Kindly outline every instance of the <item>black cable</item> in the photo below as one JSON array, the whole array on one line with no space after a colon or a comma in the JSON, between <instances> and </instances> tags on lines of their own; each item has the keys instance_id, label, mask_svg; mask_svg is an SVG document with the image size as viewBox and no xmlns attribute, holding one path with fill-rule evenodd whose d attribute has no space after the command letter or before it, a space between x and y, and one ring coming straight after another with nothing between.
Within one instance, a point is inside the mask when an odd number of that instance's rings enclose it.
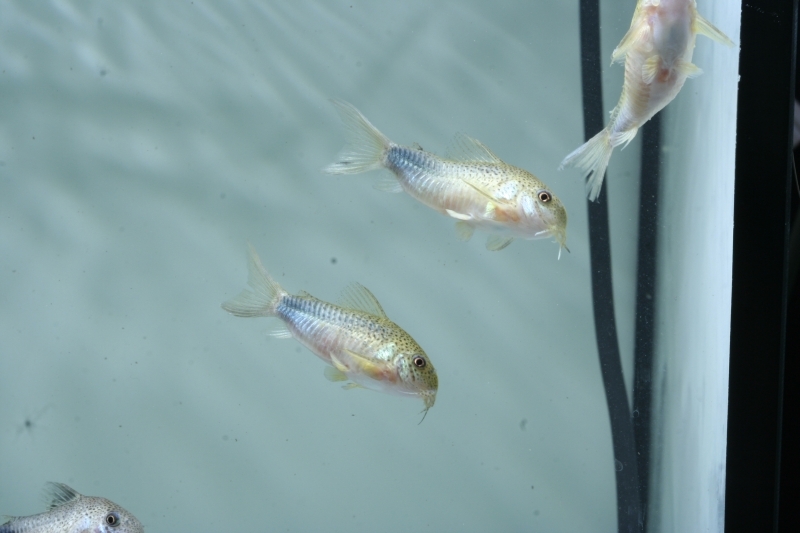
<instances>
[{"instance_id":1,"label":"black cable","mask_svg":"<svg viewBox=\"0 0 800 533\"><path fill-rule=\"evenodd\" d=\"M641 530L638 473L634 435L621 364L614 313L607 203L608 182L595 202L588 202L592 290L596 337L603 381L609 413L612 436L616 476L618 515L618 532L635 533ZM604 127L601 74L599 9L598 0L580 0L581 59L583 103L585 136L587 140Z\"/></svg>"},{"instance_id":2,"label":"black cable","mask_svg":"<svg viewBox=\"0 0 800 533\"><path fill-rule=\"evenodd\" d=\"M660 175L661 114L658 113L642 127L642 154L641 158L637 266L636 310L635 327L633 406L633 427L636 445L639 481L639 495L642 508L642 529L646 530L648 513L650 468L652 404L652 377L654 352L658 219L658 206Z\"/></svg>"}]
</instances>

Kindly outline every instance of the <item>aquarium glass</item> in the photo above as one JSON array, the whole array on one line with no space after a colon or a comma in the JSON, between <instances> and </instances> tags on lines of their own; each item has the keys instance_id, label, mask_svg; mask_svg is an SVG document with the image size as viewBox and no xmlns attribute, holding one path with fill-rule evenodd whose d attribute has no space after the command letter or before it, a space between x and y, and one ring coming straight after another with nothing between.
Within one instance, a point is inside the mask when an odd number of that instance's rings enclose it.
<instances>
[{"instance_id":1,"label":"aquarium glass","mask_svg":"<svg viewBox=\"0 0 800 533\"><path fill-rule=\"evenodd\" d=\"M83 494L109 498L137 516L147 531L471 531L614 532L619 524L617 478L626 461L616 456L596 339L587 201L581 171L558 168L563 158L585 141L579 1L117 1L15 1L0 4L0 515L23 516L44 512L44 482L63 482ZM735 41L731 49L698 35L693 62L703 69L661 113L657 228L653 290L651 412L647 501L641 503L639 520L649 532L723 530L735 131L740 3L700 0L698 11ZM485 231L461 241L450 218L409 196L378 190L392 174L386 169L348 176L323 173L345 146L345 130L331 98L349 102L393 142L442 156L455 151L457 133L478 139L504 162L534 173L560 199L569 215L565 250L552 239L516 240L501 251L487 251ZM279 319L233 317L220 307L246 286L248 242L281 287L332 302L354 281L370 289L390 318L417 340L437 369L439 386L435 404L423 418L423 401L332 383L322 374L326 364L298 341L270 336ZM642 148L641 132L625 150L615 149L605 181L616 331L628 410L635 418L634 398ZM600 1L603 117L620 98L624 68L609 59L630 25L634 1Z\"/></svg>"}]
</instances>

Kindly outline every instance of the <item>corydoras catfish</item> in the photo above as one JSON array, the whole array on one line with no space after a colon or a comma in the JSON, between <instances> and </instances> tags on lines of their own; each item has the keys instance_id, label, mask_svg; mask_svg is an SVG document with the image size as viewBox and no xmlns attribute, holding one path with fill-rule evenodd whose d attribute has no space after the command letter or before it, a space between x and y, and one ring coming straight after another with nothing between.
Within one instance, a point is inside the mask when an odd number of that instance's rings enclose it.
<instances>
[{"instance_id":1,"label":"corydoras catfish","mask_svg":"<svg viewBox=\"0 0 800 533\"><path fill-rule=\"evenodd\" d=\"M143 533L144 529L138 519L118 505L105 498L100 497L84 496L68 486L60 483L48 483L45 489L49 510L40 514L22 517L12 517L10 521L0 525L0 533Z\"/></svg>"},{"instance_id":2,"label":"corydoras catfish","mask_svg":"<svg viewBox=\"0 0 800 533\"><path fill-rule=\"evenodd\" d=\"M290 294L271 277L263 266L254 248L250 245L248 261L249 284L253 291L245 289L235 298L222 304L223 309L238 317L276 317L284 323L270 334L278 338L295 338L330 366L325 368L324 375L331 381L352 381L345 388L361 387L408 397L420 397L425 405L425 414L434 404L438 387L438 378L433 365L427 355L411 336L389 319L378 301L370 291L358 284L353 284L344 291L339 306L318 299L303 291L296 295Z\"/></svg>"},{"instance_id":3,"label":"corydoras catfish","mask_svg":"<svg viewBox=\"0 0 800 533\"><path fill-rule=\"evenodd\" d=\"M567 213L560 200L544 183L531 173L504 162L482 143L463 134L457 135L449 158L437 157L418 146L408 147L394 143L379 131L354 107L346 102L333 100L346 128L348 145L339 156L339 160L324 169L329 174L355 174L385 167L394 173L394 178L375 187L388 192L405 192L428 207L457 220L456 229L458 237L463 240L469 240L476 228L489 232L486 248L491 251L502 250L516 238L527 239L555 238L562 248L566 248Z\"/></svg>"},{"instance_id":4,"label":"corydoras catfish","mask_svg":"<svg viewBox=\"0 0 800 533\"><path fill-rule=\"evenodd\" d=\"M612 54L612 63L625 60L625 72L622 93L606 127L591 139L568 155L562 162L560 168L575 166L584 171L587 177L586 186L589 200L595 201L600 192L605 173L614 147L628 144L636 135L640 127L674 99L688 78L696 77L703 71L691 62L697 33L705 35L727 46L733 46L732 41L713 25L697 13L695 0L638 0L629 30Z\"/></svg>"}]
</instances>

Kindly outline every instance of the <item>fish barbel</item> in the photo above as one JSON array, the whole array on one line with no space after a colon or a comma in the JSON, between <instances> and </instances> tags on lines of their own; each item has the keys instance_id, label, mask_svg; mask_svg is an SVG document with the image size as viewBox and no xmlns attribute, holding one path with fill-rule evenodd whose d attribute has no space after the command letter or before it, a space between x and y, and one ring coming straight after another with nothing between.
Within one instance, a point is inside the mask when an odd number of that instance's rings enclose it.
<instances>
[{"instance_id":1,"label":"fish barbel","mask_svg":"<svg viewBox=\"0 0 800 533\"><path fill-rule=\"evenodd\" d=\"M562 248L566 248L567 213L558 197L541 181L529 172L505 163L481 142L462 134L456 136L450 159L438 157L417 147L408 147L395 144L374 127L356 108L346 102L332 100L347 129L348 145L339 156L339 161L328 166L323 171L332 174L355 174L384 167L393 172L396 178L376 185L378 189L395 193L405 191L423 204L456 220L457 235L462 240L469 240L477 228L490 233L486 246L488 250L495 251L505 248L516 238L527 239L555 238Z\"/></svg>"},{"instance_id":2,"label":"fish barbel","mask_svg":"<svg viewBox=\"0 0 800 533\"><path fill-rule=\"evenodd\" d=\"M0 533L83 533L87 532L98 533L143 533L144 529L139 521L130 513L111 501L101 497L84 496L68 486L60 483L47 483L45 491L48 500L49 510L40 514L23 517L12 517L10 521L0 525Z\"/></svg>"},{"instance_id":3,"label":"fish barbel","mask_svg":"<svg viewBox=\"0 0 800 533\"><path fill-rule=\"evenodd\" d=\"M595 201L600 192L606 170L614 147L630 143L636 135L640 127L675 98L686 80L700 75L703 71L691 62L697 33L702 34L726 46L733 46L733 42L718 29L697 13L695 0L638 0L630 28L612 55L612 63L625 60L625 73L622 94L607 126L591 139L568 155L558 167L575 166L586 172L588 199Z\"/></svg>"},{"instance_id":4,"label":"fish barbel","mask_svg":"<svg viewBox=\"0 0 800 533\"><path fill-rule=\"evenodd\" d=\"M421 397L425 405L425 412L434 405L438 386L438 378L434 367L425 353L412 337L388 318L380 304L371 292L359 284L353 284L344 291L339 306L318 299L305 292L293 295L284 290L266 271L253 247L249 245L248 282L253 291L245 289L236 297L222 304L223 309L238 317L277 317L284 323L270 335L279 338L294 337L329 365L323 374L331 381L352 381L345 389L360 387L405 396Z\"/></svg>"}]
</instances>

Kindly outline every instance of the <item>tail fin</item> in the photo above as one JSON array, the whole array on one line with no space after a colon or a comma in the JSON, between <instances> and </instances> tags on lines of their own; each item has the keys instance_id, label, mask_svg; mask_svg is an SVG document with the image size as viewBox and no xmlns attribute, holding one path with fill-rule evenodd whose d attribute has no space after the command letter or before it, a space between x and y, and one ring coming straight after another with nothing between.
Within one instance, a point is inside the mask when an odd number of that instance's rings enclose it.
<instances>
[{"instance_id":1,"label":"tail fin","mask_svg":"<svg viewBox=\"0 0 800 533\"><path fill-rule=\"evenodd\" d=\"M385 151L391 145L391 141L381 133L354 107L350 104L340 100L331 100L341 117L346 129L347 145L338 156L338 161L323 169L328 174L355 174L381 168Z\"/></svg>"},{"instance_id":2,"label":"tail fin","mask_svg":"<svg viewBox=\"0 0 800 533\"><path fill-rule=\"evenodd\" d=\"M234 298L221 304L224 310L236 316L243 317L251 317L274 316L276 307L281 298L286 292L278 283L274 281L263 266L253 246L249 244L248 263L249 276L248 283L254 292L245 289Z\"/></svg>"},{"instance_id":3,"label":"tail fin","mask_svg":"<svg viewBox=\"0 0 800 533\"><path fill-rule=\"evenodd\" d=\"M562 162L559 169L569 166L575 166L585 171L587 176L586 190L591 201L595 201L600 192L605 174L613 149L608 128L601 131L591 139L568 155Z\"/></svg>"}]
</instances>

